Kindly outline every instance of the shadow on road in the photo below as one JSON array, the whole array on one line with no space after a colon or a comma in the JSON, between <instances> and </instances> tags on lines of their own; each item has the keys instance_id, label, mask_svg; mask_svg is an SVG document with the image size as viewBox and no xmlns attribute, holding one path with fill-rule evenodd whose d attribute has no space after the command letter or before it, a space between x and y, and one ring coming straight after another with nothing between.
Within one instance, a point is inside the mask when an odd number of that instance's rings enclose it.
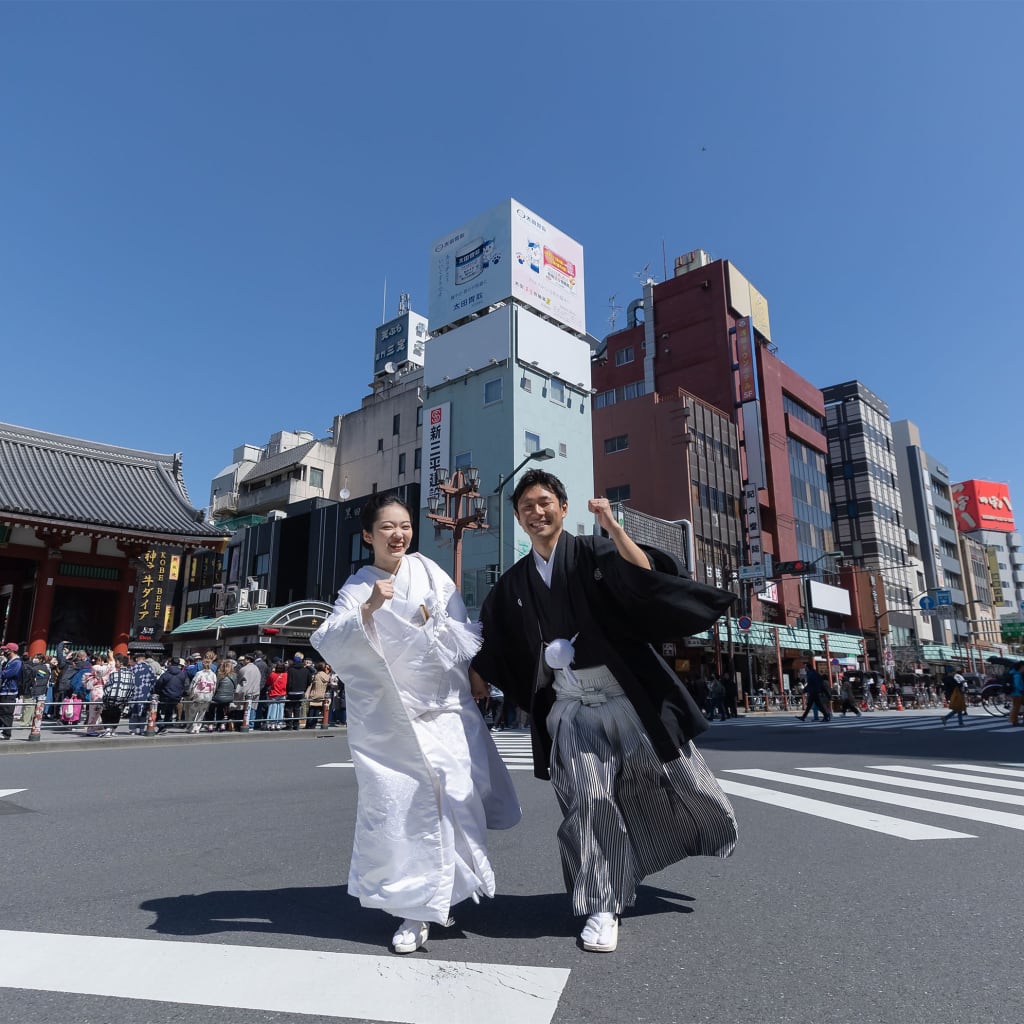
<instances>
[{"instance_id":1,"label":"shadow on road","mask_svg":"<svg viewBox=\"0 0 1024 1024\"><path fill-rule=\"evenodd\" d=\"M238 933L291 935L357 943L380 948L383 934L391 927L380 912L361 907L355 899L349 898L346 885L265 890L231 890L163 897L142 902L139 908L157 916L148 929L164 935L193 936ZM568 897L562 892L531 895L500 895L477 906L469 901L453 909L457 924L441 933L456 939L467 932L491 938L526 939L576 936L580 922L568 912ZM636 917L667 913L693 913L693 908L679 903L693 903L693 897L649 886L639 887L636 905L627 916Z\"/></svg>"}]
</instances>

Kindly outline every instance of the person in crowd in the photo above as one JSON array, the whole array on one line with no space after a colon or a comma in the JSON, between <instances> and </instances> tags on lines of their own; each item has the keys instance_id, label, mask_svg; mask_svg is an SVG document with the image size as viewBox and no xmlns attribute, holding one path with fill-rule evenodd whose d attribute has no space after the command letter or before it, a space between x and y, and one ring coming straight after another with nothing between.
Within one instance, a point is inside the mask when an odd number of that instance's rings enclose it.
<instances>
[{"instance_id":1,"label":"person in crowd","mask_svg":"<svg viewBox=\"0 0 1024 1024\"><path fill-rule=\"evenodd\" d=\"M103 729L102 735L107 738L113 737L124 713L129 710L135 695L135 680L126 655L119 654L114 656L114 667L105 680L100 716Z\"/></svg>"},{"instance_id":2,"label":"person in crowd","mask_svg":"<svg viewBox=\"0 0 1024 1024\"><path fill-rule=\"evenodd\" d=\"M823 721L827 723L831 720L830 698L825 681L815 668L813 660L806 660L804 667L804 689L807 705L802 715L797 715L796 718L801 721L805 721L810 710L820 708L823 717Z\"/></svg>"},{"instance_id":3,"label":"person in crowd","mask_svg":"<svg viewBox=\"0 0 1024 1024\"><path fill-rule=\"evenodd\" d=\"M14 712L20 689L23 663L19 653L19 646L14 643L6 643L2 648L4 658L0 672L0 739L11 740L13 733Z\"/></svg>"},{"instance_id":4,"label":"person in crowd","mask_svg":"<svg viewBox=\"0 0 1024 1024\"><path fill-rule=\"evenodd\" d=\"M140 736L144 734L148 719L151 697L158 678L153 672L148 659L143 653L136 653L133 660L132 671L134 686L133 700L129 708L128 722L130 735Z\"/></svg>"},{"instance_id":5,"label":"person in crowd","mask_svg":"<svg viewBox=\"0 0 1024 1024\"><path fill-rule=\"evenodd\" d=\"M558 833L564 879L574 914L586 920L579 937L585 951L610 952L617 948L619 915L635 903L637 886L647 876L691 855L729 856L737 840L736 821L729 801L692 741L708 724L680 680L651 646L710 628L736 598L732 593L690 581L672 557L654 549L641 550L617 521L606 498L592 498L587 505L608 537L578 536L563 528L569 505L564 484L554 475L536 468L523 474L510 497L514 513L533 548L501 577L480 609L484 645L472 662L471 679L476 694L493 682L530 713L535 776L551 780L564 818Z\"/></svg>"},{"instance_id":6,"label":"person in crowd","mask_svg":"<svg viewBox=\"0 0 1024 1024\"><path fill-rule=\"evenodd\" d=\"M239 659L238 678L236 690L236 698L241 705L239 721L245 720L247 701L249 718L248 725L251 729L255 723L257 706L260 698L260 693L262 686L262 677L259 670L251 656L241 655Z\"/></svg>"},{"instance_id":7,"label":"person in crowd","mask_svg":"<svg viewBox=\"0 0 1024 1024\"><path fill-rule=\"evenodd\" d=\"M737 683L734 675L729 673L724 673L719 677L723 687L723 702L727 717L734 718L738 717L738 711L737 704L738 692Z\"/></svg>"},{"instance_id":8,"label":"person in crowd","mask_svg":"<svg viewBox=\"0 0 1024 1024\"><path fill-rule=\"evenodd\" d=\"M267 688L267 695L268 705L266 726L268 730L276 731L284 729L283 713L287 687L287 664L283 661L278 661L274 666L268 677Z\"/></svg>"},{"instance_id":9,"label":"person in crowd","mask_svg":"<svg viewBox=\"0 0 1024 1024\"><path fill-rule=\"evenodd\" d=\"M185 659L172 657L169 661L167 667L156 682L153 692L158 698L158 722L157 733L163 733L177 718L177 708L185 697L189 680L185 668Z\"/></svg>"},{"instance_id":10,"label":"person in crowd","mask_svg":"<svg viewBox=\"0 0 1024 1024\"><path fill-rule=\"evenodd\" d=\"M856 701L853 688L853 677L848 673L844 673L840 685L840 691L841 711L844 718L848 711L852 711L859 718L861 713Z\"/></svg>"},{"instance_id":11,"label":"person in crowd","mask_svg":"<svg viewBox=\"0 0 1024 1024\"><path fill-rule=\"evenodd\" d=\"M344 684L332 666L328 665L331 704L330 711L330 724L335 725L345 725L347 721Z\"/></svg>"},{"instance_id":12,"label":"person in crowd","mask_svg":"<svg viewBox=\"0 0 1024 1024\"><path fill-rule=\"evenodd\" d=\"M946 699L949 710L948 714L944 715L941 720L944 726L956 714L958 718L958 725L963 726L963 718L967 712L966 695L966 682L963 676L950 665L946 669L942 682L944 695Z\"/></svg>"},{"instance_id":13,"label":"person in crowd","mask_svg":"<svg viewBox=\"0 0 1024 1024\"><path fill-rule=\"evenodd\" d=\"M189 686L188 693L189 702L188 706L189 734L196 734L200 732L210 713L213 696L217 686L217 677L212 668L212 660L204 655L200 662L200 667L195 673Z\"/></svg>"},{"instance_id":14,"label":"person in crowd","mask_svg":"<svg viewBox=\"0 0 1024 1024\"><path fill-rule=\"evenodd\" d=\"M211 724L207 726L208 731L217 730L224 733L228 728L231 705L235 698L237 680L235 659L225 658L218 662L217 677L217 684L212 700L213 719Z\"/></svg>"},{"instance_id":15,"label":"person in crowd","mask_svg":"<svg viewBox=\"0 0 1024 1024\"><path fill-rule=\"evenodd\" d=\"M725 704L725 686L718 677L712 677L708 687L707 719L712 722L717 714L723 722L727 716Z\"/></svg>"},{"instance_id":16,"label":"person in crowd","mask_svg":"<svg viewBox=\"0 0 1024 1024\"><path fill-rule=\"evenodd\" d=\"M505 732L506 724L504 710L504 692L496 686L490 685L485 709L489 711L491 722L489 728Z\"/></svg>"},{"instance_id":17,"label":"person in crowd","mask_svg":"<svg viewBox=\"0 0 1024 1024\"><path fill-rule=\"evenodd\" d=\"M23 725L30 725L34 717L37 700L41 698L45 705L48 693L52 684L52 677L47 656L43 652L35 655L30 659L23 659L22 682L23 696L23 703L21 721Z\"/></svg>"},{"instance_id":18,"label":"person in crowd","mask_svg":"<svg viewBox=\"0 0 1024 1024\"><path fill-rule=\"evenodd\" d=\"M305 729L315 729L323 722L323 711L328 699L328 690L330 678L325 661L319 661L314 666L315 672L312 680L306 690L304 695L307 702L307 715L305 725Z\"/></svg>"},{"instance_id":19,"label":"person in crowd","mask_svg":"<svg viewBox=\"0 0 1024 1024\"><path fill-rule=\"evenodd\" d=\"M1021 707L1024 702L1024 662L1018 662L1009 668L1011 705L1009 720L1010 726L1016 726L1024 724L1020 717Z\"/></svg>"},{"instance_id":20,"label":"person in crowd","mask_svg":"<svg viewBox=\"0 0 1024 1024\"><path fill-rule=\"evenodd\" d=\"M103 735L103 729L100 720L103 704L104 687L107 678L115 667L113 650L108 650L105 655L95 655L92 660L91 673L84 678L84 684L88 692L87 736L98 737Z\"/></svg>"},{"instance_id":21,"label":"person in crowd","mask_svg":"<svg viewBox=\"0 0 1024 1024\"><path fill-rule=\"evenodd\" d=\"M412 552L414 512L394 495L375 494L362 507L362 541L373 552L373 564L362 568L343 585L332 614L310 639L327 663L345 666L349 744L358 786L355 832L347 889L364 906L379 909L401 920L391 942L395 953L411 953L425 945L431 923L446 925L453 906L467 899L495 895L495 882L486 846L486 829L513 827L522 816L511 780L474 703L467 674L468 660L480 645L455 584L436 563Z\"/></svg>"},{"instance_id":22,"label":"person in crowd","mask_svg":"<svg viewBox=\"0 0 1024 1024\"><path fill-rule=\"evenodd\" d=\"M297 651L287 669L287 681L286 700L284 710L285 725L287 729L299 730L302 717L302 706L306 691L312 682L313 673L301 653Z\"/></svg>"},{"instance_id":23,"label":"person in crowd","mask_svg":"<svg viewBox=\"0 0 1024 1024\"><path fill-rule=\"evenodd\" d=\"M259 697L255 712L254 728L259 729L265 729L269 709L268 704L268 680L271 669L261 650L255 650L252 656L252 662L260 673L260 686Z\"/></svg>"}]
</instances>

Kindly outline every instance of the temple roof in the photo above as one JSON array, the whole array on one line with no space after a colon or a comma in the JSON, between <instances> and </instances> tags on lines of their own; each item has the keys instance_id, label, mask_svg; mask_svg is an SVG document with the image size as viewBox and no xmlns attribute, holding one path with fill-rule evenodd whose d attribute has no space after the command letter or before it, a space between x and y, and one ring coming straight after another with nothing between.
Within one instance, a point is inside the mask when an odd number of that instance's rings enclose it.
<instances>
[{"instance_id":1,"label":"temple roof","mask_svg":"<svg viewBox=\"0 0 1024 1024\"><path fill-rule=\"evenodd\" d=\"M0 516L76 523L108 529L186 538L226 538L226 532L206 522L204 513L192 506L184 484L180 454L166 455L134 450L3 423L0 423Z\"/></svg>"}]
</instances>

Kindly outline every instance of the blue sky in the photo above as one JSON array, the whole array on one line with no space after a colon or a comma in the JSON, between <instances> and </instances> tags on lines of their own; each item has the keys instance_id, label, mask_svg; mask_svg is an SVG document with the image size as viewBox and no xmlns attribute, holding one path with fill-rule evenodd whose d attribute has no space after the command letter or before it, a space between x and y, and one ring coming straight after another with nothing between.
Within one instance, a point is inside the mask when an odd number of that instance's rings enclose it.
<instances>
[{"instance_id":1,"label":"blue sky","mask_svg":"<svg viewBox=\"0 0 1024 1024\"><path fill-rule=\"evenodd\" d=\"M893 419L911 418L951 475L1009 481L1013 497L1024 503L1022 460L1021 186L1024 4L976 3L52 3L0 3L0 348L4 362L2 420L154 451L182 451L193 502L206 505L210 480L242 442L261 444L277 429L308 429L323 437L333 414L357 408L372 376L372 342L387 279L389 317L402 290L424 314L430 242L511 195L584 244L588 330L607 334L610 295L623 307L640 294L640 271L662 277L662 260L698 247L734 262L769 300L773 335L783 359L819 387L857 377L888 401Z\"/></svg>"}]
</instances>

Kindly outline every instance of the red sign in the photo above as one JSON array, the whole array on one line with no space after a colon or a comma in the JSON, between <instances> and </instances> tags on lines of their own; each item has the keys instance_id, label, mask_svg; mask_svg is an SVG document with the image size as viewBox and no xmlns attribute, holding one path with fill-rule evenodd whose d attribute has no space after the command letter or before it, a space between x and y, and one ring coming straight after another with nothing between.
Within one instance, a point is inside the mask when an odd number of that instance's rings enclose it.
<instances>
[{"instance_id":1,"label":"red sign","mask_svg":"<svg viewBox=\"0 0 1024 1024\"><path fill-rule=\"evenodd\" d=\"M968 480L951 486L951 494L958 531L967 533L979 530L993 530L1003 532L1015 532L1015 526L1008 486L1004 483L976 480Z\"/></svg>"}]
</instances>

